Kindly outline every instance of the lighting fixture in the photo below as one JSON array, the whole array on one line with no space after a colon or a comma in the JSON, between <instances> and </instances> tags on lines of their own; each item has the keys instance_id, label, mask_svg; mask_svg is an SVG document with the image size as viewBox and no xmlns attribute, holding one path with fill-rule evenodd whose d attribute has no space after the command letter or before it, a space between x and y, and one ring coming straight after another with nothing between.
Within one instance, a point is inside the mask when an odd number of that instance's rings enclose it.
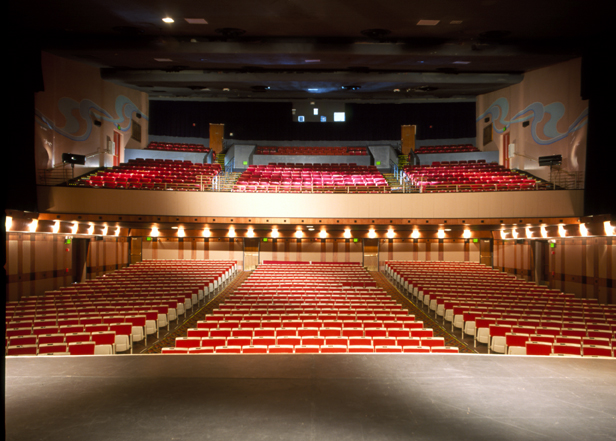
<instances>
[{"instance_id":1,"label":"lighting fixture","mask_svg":"<svg viewBox=\"0 0 616 441\"><path fill-rule=\"evenodd\" d=\"M247 231L246 236L251 238L255 237L254 229L251 227L249 227Z\"/></svg>"},{"instance_id":2,"label":"lighting fixture","mask_svg":"<svg viewBox=\"0 0 616 441\"><path fill-rule=\"evenodd\" d=\"M387 237L390 239L393 239L395 235L395 233L393 229L389 229L387 233Z\"/></svg>"},{"instance_id":3,"label":"lighting fixture","mask_svg":"<svg viewBox=\"0 0 616 441\"><path fill-rule=\"evenodd\" d=\"M93 235L94 233L94 224L90 223L87 232L88 235Z\"/></svg>"},{"instance_id":4,"label":"lighting fixture","mask_svg":"<svg viewBox=\"0 0 616 441\"><path fill-rule=\"evenodd\" d=\"M159 235L159 231L157 227L152 227L150 234L150 236L154 237L158 237Z\"/></svg>"},{"instance_id":5,"label":"lighting fixture","mask_svg":"<svg viewBox=\"0 0 616 441\"><path fill-rule=\"evenodd\" d=\"M566 231L563 224L562 226L562 224L558 226L558 230L560 238L561 237L566 237Z\"/></svg>"},{"instance_id":6,"label":"lighting fixture","mask_svg":"<svg viewBox=\"0 0 616 441\"><path fill-rule=\"evenodd\" d=\"M376 233L374 229L370 229L368 233L368 237L371 238L375 238L377 237Z\"/></svg>"},{"instance_id":7,"label":"lighting fixture","mask_svg":"<svg viewBox=\"0 0 616 441\"><path fill-rule=\"evenodd\" d=\"M439 229L437 235L438 238L440 239L444 239L445 237L445 231L443 229Z\"/></svg>"},{"instance_id":8,"label":"lighting fixture","mask_svg":"<svg viewBox=\"0 0 616 441\"><path fill-rule=\"evenodd\" d=\"M102 235L105 236L107 235L108 231L108 227L109 226L105 225L102 230Z\"/></svg>"},{"instance_id":9,"label":"lighting fixture","mask_svg":"<svg viewBox=\"0 0 616 441\"><path fill-rule=\"evenodd\" d=\"M301 230L297 230L295 233L295 237L299 239L303 237L303 232Z\"/></svg>"},{"instance_id":10,"label":"lighting fixture","mask_svg":"<svg viewBox=\"0 0 616 441\"><path fill-rule=\"evenodd\" d=\"M79 225L77 222L73 222L71 229L71 233L73 234L77 234L79 226Z\"/></svg>"},{"instance_id":11,"label":"lighting fixture","mask_svg":"<svg viewBox=\"0 0 616 441\"><path fill-rule=\"evenodd\" d=\"M512 237L515 239L519 238L518 237L518 233L516 228L512 228Z\"/></svg>"},{"instance_id":12,"label":"lighting fixture","mask_svg":"<svg viewBox=\"0 0 616 441\"><path fill-rule=\"evenodd\" d=\"M505 230L501 230L501 239L506 239L507 233Z\"/></svg>"},{"instance_id":13,"label":"lighting fixture","mask_svg":"<svg viewBox=\"0 0 616 441\"><path fill-rule=\"evenodd\" d=\"M208 239L211 235L211 232L209 228L207 227L205 227L203 231L203 235L204 237L208 237Z\"/></svg>"},{"instance_id":14,"label":"lighting fixture","mask_svg":"<svg viewBox=\"0 0 616 441\"><path fill-rule=\"evenodd\" d=\"M604 230L606 235L609 236L614 236L615 228L616 227L612 226L610 221L605 221L604 224Z\"/></svg>"},{"instance_id":15,"label":"lighting fixture","mask_svg":"<svg viewBox=\"0 0 616 441\"><path fill-rule=\"evenodd\" d=\"M546 228L545 226L541 226L540 230L542 238L546 238L548 237L548 233Z\"/></svg>"},{"instance_id":16,"label":"lighting fixture","mask_svg":"<svg viewBox=\"0 0 616 441\"><path fill-rule=\"evenodd\" d=\"M411 235L412 238L414 239L418 239L420 236L419 230L413 230L412 234Z\"/></svg>"},{"instance_id":17,"label":"lighting fixture","mask_svg":"<svg viewBox=\"0 0 616 441\"><path fill-rule=\"evenodd\" d=\"M28 225L29 232L36 232L36 231L38 224L38 219L32 219L32 222Z\"/></svg>"},{"instance_id":18,"label":"lighting fixture","mask_svg":"<svg viewBox=\"0 0 616 441\"><path fill-rule=\"evenodd\" d=\"M528 238L532 238L533 232L532 234L531 228L527 226L525 230L526 234L527 239Z\"/></svg>"},{"instance_id":19,"label":"lighting fixture","mask_svg":"<svg viewBox=\"0 0 616 441\"><path fill-rule=\"evenodd\" d=\"M272 238L278 238L279 236L279 232L277 228L272 228L271 235Z\"/></svg>"},{"instance_id":20,"label":"lighting fixture","mask_svg":"<svg viewBox=\"0 0 616 441\"><path fill-rule=\"evenodd\" d=\"M12 216L6 216L5 223L5 231L10 231L12 226L12 222L13 220Z\"/></svg>"},{"instance_id":21,"label":"lighting fixture","mask_svg":"<svg viewBox=\"0 0 616 441\"><path fill-rule=\"evenodd\" d=\"M467 229L465 230L464 230L463 234L463 238L468 239L472 238L471 237L471 231Z\"/></svg>"},{"instance_id":22,"label":"lighting fixture","mask_svg":"<svg viewBox=\"0 0 616 441\"><path fill-rule=\"evenodd\" d=\"M177 232L178 237L185 237L185 231L184 227L180 226L178 229L178 234Z\"/></svg>"},{"instance_id":23,"label":"lighting fixture","mask_svg":"<svg viewBox=\"0 0 616 441\"><path fill-rule=\"evenodd\" d=\"M55 220L52 228L52 232L54 233L58 233L60 228L60 222L59 220Z\"/></svg>"},{"instance_id":24,"label":"lighting fixture","mask_svg":"<svg viewBox=\"0 0 616 441\"><path fill-rule=\"evenodd\" d=\"M319 237L323 239L325 239L327 237L327 233L325 229L324 229L319 232Z\"/></svg>"},{"instance_id":25,"label":"lighting fixture","mask_svg":"<svg viewBox=\"0 0 616 441\"><path fill-rule=\"evenodd\" d=\"M167 23L171 24L169 23L174 23L174 19L173 19L170 17L166 17L162 19L163 22Z\"/></svg>"},{"instance_id":26,"label":"lighting fixture","mask_svg":"<svg viewBox=\"0 0 616 441\"><path fill-rule=\"evenodd\" d=\"M350 239L351 237L351 230L347 228L347 229L344 230L344 238Z\"/></svg>"},{"instance_id":27,"label":"lighting fixture","mask_svg":"<svg viewBox=\"0 0 616 441\"><path fill-rule=\"evenodd\" d=\"M235 230L233 226L232 225L229 229L228 234L229 237L235 237L236 235L236 234Z\"/></svg>"},{"instance_id":28,"label":"lighting fixture","mask_svg":"<svg viewBox=\"0 0 616 441\"><path fill-rule=\"evenodd\" d=\"M588 230L585 225L583 223L579 225L579 228L581 236L586 237L588 236Z\"/></svg>"},{"instance_id":29,"label":"lighting fixture","mask_svg":"<svg viewBox=\"0 0 616 441\"><path fill-rule=\"evenodd\" d=\"M120 227L118 226L115 231L115 236L119 236L121 231Z\"/></svg>"}]
</instances>

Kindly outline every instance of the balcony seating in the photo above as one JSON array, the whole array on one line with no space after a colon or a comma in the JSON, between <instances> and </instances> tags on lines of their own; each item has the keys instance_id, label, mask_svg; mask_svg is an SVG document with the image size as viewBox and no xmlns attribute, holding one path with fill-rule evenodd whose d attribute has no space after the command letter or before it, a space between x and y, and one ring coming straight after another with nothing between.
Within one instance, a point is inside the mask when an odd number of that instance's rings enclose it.
<instances>
[{"instance_id":1,"label":"balcony seating","mask_svg":"<svg viewBox=\"0 0 616 441\"><path fill-rule=\"evenodd\" d=\"M420 147L415 150L415 154L426 154L449 153L456 153L477 152L481 151L474 146L470 144L459 144L457 145L445 145L423 146Z\"/></svg>"},{"instance_id":2,"label":"balcony seating","mask_svg":"<svg viewBox=\"0 0 616 441\"><path fill-rule=\"evenodd\" d=\"M233 188L234 192L303 193L341 193L373 192L382 193L387 193L391 191L386 179L374 166L359 166L355 164L270 164L266 165L251 165L238 179Z\"/></svg>"},{"instance_id":3,"label":"balcony seating","mask_svg":"<svg viewBox=\"0 0 616 441\"><path fill-rule=\"evenodd\" d=\"M116 166L79 178L74 184L81 187L111 188L153 190L203 191L211 187L214 178L221 172L221 164L211 164L193 163L189 161L156 159L156 160L137 158Z\"/></svg>"},{"instance_id":4,"label":"balcony seating","mask_svg":"<svg viewBox=\"0 0 616 441\"><path fill-rule=\"evenodd\" d=\"M467 192L490 191L531 190L547 189L547 184L520 174L494 163L489 164L480 160L476 162L458 161L432 162L432 165L412 166L405 166L403 171L410 184L421 192Z\"/></svg>"},{"instance_id":5,"label":"balcony seating","mask_svg":"<svg viewBox=\"0 0 616 441\"><path fill-rule=\"evenodd\" d=\"M272 146L258 146L256 149L255 154L262 155L304 155L308 156L313 155L330 155L353 156L364 156L368 155L368 151L366 147L304 147L300 147L282 146L278 147Z\"/></svg>"},{"instance_id":6,"label":"balcony seating","mask_svg":"<svg viewBox=\"0 0 616 441\"><path fill-rule=\"evenodd\" d=\"M201 144L176 143L154 142L150 142L146 148L146 150L168 151L177 152L209 153L211 149Z\"/></svg>"}]
</instances>

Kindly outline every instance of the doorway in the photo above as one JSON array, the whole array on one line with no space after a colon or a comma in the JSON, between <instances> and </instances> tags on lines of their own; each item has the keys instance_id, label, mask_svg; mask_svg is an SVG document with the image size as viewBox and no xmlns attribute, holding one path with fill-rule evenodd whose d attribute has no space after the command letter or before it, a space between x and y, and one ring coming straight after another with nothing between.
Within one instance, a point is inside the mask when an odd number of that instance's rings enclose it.
<instances>
[{"instance_id":1,"label":"doorway","mask_svg":"<svg viewBox=\"0 0 616 441\"><path fill-rule=\"evenodd\" d=\"M493 269L493 243L491 239L481 239L479 244L480 246L480 263L489 267Z\"/></svg>"},{"instance_id":2,"label":"doorway","mask_svg":"<svg viewBox=\"0 0 616 441\"><path fill-rule=\"evenodd\" d=\"M369 271L379 271L379 239L363 239L363 266Z\"/></svg>"},{"instance_id":3,"label":"doorway","mask_svg":"<svg viewBox=\"0 0 616 441\"><path fill-rule=\"evenodd\" d=\"M81 283L85 281L87 276L87 262L90 245L90 238L73 238L72 241L72 282L75 283Z\"/></svg>"},{"instance_id":4,"label":"doorway","mask_svg":"<svg viewBox=\"0 0 616 441\"><path fill-rule=\"evenodd\" d=\"M244 271L251 271L255 269L259 263L259 256L260 240L257 238L244 238L244 257L243 261L244 265Z\"/></svg>"},{"instance_id":5,"label":"doorway","mask_svg":"<svg viewBox=\"0 0 616 441\"><path fill-rule=\"evenodd\" d=\"M133 237L130 241L130 260L129 264L132 265L138 262L142 261L142 237Z\"/></svg>"},{"instance_id":6,"label":"doorway","mask_svg":"<svg viewBox=\"0 0 616 441\"><path fill-rule=\"evenodd\" d=\"M113 166L118 166L120 162L120 149L121 137L121 133L114 131L113 137L114 149L112 153L113 157Z\"/></svg>"}]
</instances>

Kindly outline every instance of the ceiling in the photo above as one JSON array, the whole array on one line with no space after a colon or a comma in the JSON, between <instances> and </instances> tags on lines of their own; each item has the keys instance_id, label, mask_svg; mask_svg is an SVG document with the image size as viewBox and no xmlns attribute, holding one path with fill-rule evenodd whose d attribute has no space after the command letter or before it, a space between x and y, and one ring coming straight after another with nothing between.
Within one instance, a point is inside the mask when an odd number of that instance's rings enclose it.
<instances>
[{"instance_id":1,"label":"ceiling","mask_svg":"<svg viewBox=\"0 0 616 441\"><path fill-rule=\"evenodd\" d=\"M581 56L584 46L599 40L613 14L614 0L506 0L265 0L192 1L188 0L65 0L60 2L38 1L10 3L8 16L18 18L18 33L38 41L42 50L99 67L104 79L146 92L155 100L159 97L213 100L292 100L311 99L374 102L396 102L442 100L473 100L477 95L500 89L521 81L525 72ZM208 23L192 24L185 19L202 19ZM174 18L174 23L163 23L164 16ZM423 20L436 21L423 26Z\"/></svg>"}]
</instances>

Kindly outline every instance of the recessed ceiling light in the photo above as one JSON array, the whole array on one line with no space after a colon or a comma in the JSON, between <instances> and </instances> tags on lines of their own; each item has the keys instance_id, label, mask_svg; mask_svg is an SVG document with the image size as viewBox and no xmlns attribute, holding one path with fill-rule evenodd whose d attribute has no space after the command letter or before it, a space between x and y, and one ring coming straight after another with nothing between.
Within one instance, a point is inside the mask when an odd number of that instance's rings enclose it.
<instances>
[{"instance_id":1,"label":"recessed ceiling light","mask_svg":"<svg viewBox=\"0 0 616 441\"><path fill-rule=\"evenodd\" d=\"M189 23L190 24L208 24L208 23L205 19L201 18L185 18L185 21Z\"/></svg>"},{"instance_id":2,"label":"recessed ceiling light","mask_svg":"<svg viewBox=\"0 0 616 441\"><path fill-rule=\"evenodd\" d=\"M440 21L441 20L419 20L417 23L417 25L422 26L433 26L437 25Z\"/></svg>"},{"instance_id":3,"label":"recessed ceiling light","mask_svg":"<svg viewBox=\"0 0 616 441\"><path fill-rule=\"evenodd\" d=\"M171 62L172 60L173 59L165 58L153 58L157 61L162 62Z\"/></svg>"},{"instance_id":4,"label":"recessed ceiling light","mask_svg":"<svg viewBox=\"0 0 616 441\"><path fill-rule=\"evenodd\" d=\"M172 23L175 21L170 17L166 17L162 19L163 22L168 23Z\"/></svg>"}]
</instances>

